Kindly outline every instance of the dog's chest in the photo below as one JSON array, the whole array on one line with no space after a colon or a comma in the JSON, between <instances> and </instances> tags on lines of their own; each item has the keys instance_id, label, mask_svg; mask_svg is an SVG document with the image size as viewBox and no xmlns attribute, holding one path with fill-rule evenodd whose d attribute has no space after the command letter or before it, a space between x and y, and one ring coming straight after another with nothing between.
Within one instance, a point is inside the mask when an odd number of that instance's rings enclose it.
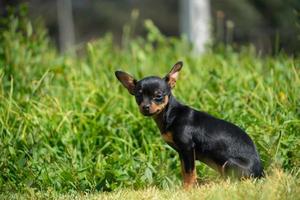
<instances>
[{"instance_id":1,"label":"dog's chest","mask_svg":"<svg viewBox=\"0 0 300 200\"><path fill-rule=\"evenodd\" d=\"M175 142L174 141L173 133L170 131L168 131L161 134L161 135L164 141L168 144L175 149L177 149L177 146Z\"/></svg>"},{"instance_id":2,"label":"dog's chest","mask_svg":"<svg viewBox=\"0 0 300 200\"><path fill-rule=\"evenodd\" d=\"M162 133L162 137L165 142L174 144L173 136L172 132L168 131L169 132Z\"/></svg>"}]
</instances>

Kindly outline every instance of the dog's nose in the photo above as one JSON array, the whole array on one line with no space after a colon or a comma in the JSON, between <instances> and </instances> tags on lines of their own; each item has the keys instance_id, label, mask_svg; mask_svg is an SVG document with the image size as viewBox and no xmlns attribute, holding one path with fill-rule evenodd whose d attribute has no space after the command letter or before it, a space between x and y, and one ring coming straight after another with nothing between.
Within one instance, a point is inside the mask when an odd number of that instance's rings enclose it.
<instances>
[{"instance_id":1,"label":"dog's nose","mask_svg":"<svg viewBox=\"0 0 300 200\"><path fill-rule=\"evenodd\" d=\"M144 111L149 111L150 107L150 104L145 104L147 105L143 105L142 107Z\"/></svg>"}]
</instances>

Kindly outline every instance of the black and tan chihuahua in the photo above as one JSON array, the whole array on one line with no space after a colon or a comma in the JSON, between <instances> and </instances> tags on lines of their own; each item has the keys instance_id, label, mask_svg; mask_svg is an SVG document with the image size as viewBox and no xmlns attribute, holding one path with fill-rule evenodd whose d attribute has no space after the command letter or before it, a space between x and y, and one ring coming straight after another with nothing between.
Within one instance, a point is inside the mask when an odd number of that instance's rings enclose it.
<instances>
[{"instance_id":1,"label":"black and tan chihuahua","mask_svg":"<svg viewBox=\"0 0 300 200\"><path fill-rule=\"evenodd\" d=\"M169 73L163 78L155 76L150 76L138 81L134 79L131 75L121 71L116 71L115 74L118 79L129 92L130 94L135 96L136 101L139 106L140 111L143 115L153 117L161 133L162 138L173 148L179 153L183 178L183 184L185 188L188 188L197 182L196 178L195 160L201 161L219 172L223 176L233 175L240 178L247 177L251 177L258 178L263 176L263 170L259 155L253 142L247 134L237 126L229 122L214 117L204 112L201 112L182 104L176 100L172 93L174 87L178 77L179 72L182 68L183 62L177 62Z\"/></svg>"}]
</instances>

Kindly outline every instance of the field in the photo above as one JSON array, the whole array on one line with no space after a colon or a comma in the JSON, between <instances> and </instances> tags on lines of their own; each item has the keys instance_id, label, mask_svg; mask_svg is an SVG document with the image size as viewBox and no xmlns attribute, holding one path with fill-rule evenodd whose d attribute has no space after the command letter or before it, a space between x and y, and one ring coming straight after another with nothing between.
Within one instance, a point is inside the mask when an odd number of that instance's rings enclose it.
<instances>
[{"instance_id":1,"label":"field","mask_svg":"<svg viewBox=\"0 0 300 200\"><path fill-rule=\"evenodd\" d=\"M1 151L0 164L0 197L9 199L26 197L31 198L49 198L84 199L88 198L119 199L148 199L190 197L196 198L200 195L206 199L268 199L299 199L300 170L300 100L300 59L280 53L274 57L262 56L250 46L234 50L230 47L219 46L213 48L201 56L196 56L191 50L191 46L183 39L164 37L150 21L144 22L148 30L146 39L140 37L133 39L125 33L121 47L115 45L111 34L84 46L77 47L78 55L72 54L59 55L49 42L48 37L42 26L33 26L25 19L12 18L6 23L7 29L0 32L0 147ZM200 187L189 192L180 190L180 168L177 154L163 142L153 121L140 115L134 100L114 77L114 70L121 69L127 71L138 79L148 75L164 76L177 60L183 60L184 66L173 94L182 102L237 124L247 132L255 142L262 159L267 175L265 179L257 181L232 182L220 179L216 173L198 162L197 169L200 180Z\"/></svg>"}]
</instances>

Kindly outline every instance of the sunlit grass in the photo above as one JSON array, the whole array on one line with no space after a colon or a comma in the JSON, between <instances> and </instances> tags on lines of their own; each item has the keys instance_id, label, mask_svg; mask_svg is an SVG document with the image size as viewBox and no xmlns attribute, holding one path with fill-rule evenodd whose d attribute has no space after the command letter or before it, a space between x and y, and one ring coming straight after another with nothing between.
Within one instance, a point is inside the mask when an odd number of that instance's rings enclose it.
<instances>
[{"instance_id":1,"label":"sunlit grass","mask_svg":"<svg viewBox=\"0 0 300 200\"><path fill-rule=\"evenodd\" d=\"M191 199L202 199L231 200L243 200L247 199L256 200L277 200L288 199L295 200L300 199L300 187L299 189L300 180L295 178L293 175L286 173L281 170L275 169L265 178L260 180L246 180L239 182L232 182L228 180L217 179L219 180L200 184L200 185L189 190L185 190L177 186L162 190L152 186L144 189L135 190L127 188L128 189L122 189L112 192L98 193L100 192L90 193L72 193L62 194L52 190L48 190L44 192L40 192L29 188L22 194L19 193L15 194L3 194L0 198L15 199L23 198L30 199L78 199L82 200L87 199L101 199L105 200L116 199L120 200L137 199L157 200L158 199L172 199L176 200Z\"/></svg>"}]
</instances>

